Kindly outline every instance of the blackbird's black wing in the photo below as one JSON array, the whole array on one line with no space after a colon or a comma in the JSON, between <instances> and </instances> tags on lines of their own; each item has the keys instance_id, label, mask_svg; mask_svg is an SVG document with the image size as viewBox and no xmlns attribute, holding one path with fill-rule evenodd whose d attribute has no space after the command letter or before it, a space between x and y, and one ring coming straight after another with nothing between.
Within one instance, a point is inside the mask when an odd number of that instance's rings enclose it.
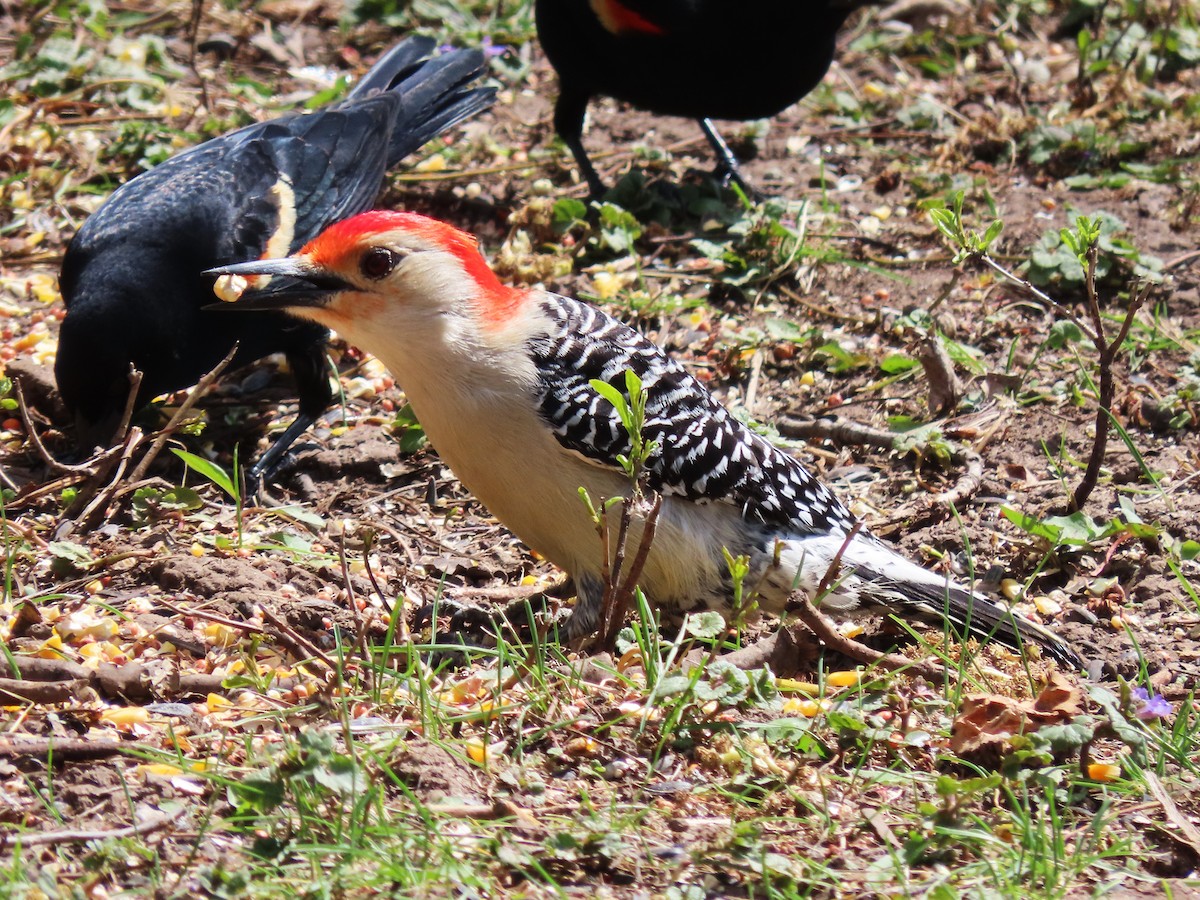
<instances>
[{"instance_id":1,"label":"blackbird's black wing","mask_svg":"<svg viewBox=\"0 0 1200 900\"><path fill-rule=\"evenodd\" d=\"M357 101L349 106L309 115L288 117L263 124L247 135L224 156L233 178L230 228L216 249L216 266L256 258L267 252L281 256L298 250L330 223L368 209L378 195L387 167L388 141L400 100L388 92Z\"/></svg>"}]
</instances>

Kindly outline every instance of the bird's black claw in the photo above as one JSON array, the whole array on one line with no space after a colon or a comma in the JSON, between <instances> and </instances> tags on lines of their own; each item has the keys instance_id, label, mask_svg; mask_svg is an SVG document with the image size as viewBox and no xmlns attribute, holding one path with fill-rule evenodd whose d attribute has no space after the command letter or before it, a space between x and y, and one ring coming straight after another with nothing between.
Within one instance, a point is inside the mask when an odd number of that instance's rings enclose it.
<instances>
[{"instance_id":1,"label":"bird's black claw","mask_svg":"<svg viewBox=\"0 0 1200 900\"><path fill-rule=\"evenodd\" d=\"M448 628L441 633L453 636L455 642L462 642L473 646L493 645L497 634L524 637L529 634L534 624L529 617L530 609L535 613L545 610L545 595L538 594L533 597L523 597L512 601L501 607L483 607L443 598L434 603L427 604L417 610L413 623L413 630L419 629L427 622L433 623L435 637L438 631L437 621L449 617Z\"/></svg>"},{"instance_id":2,"label":"bird's black claw","mask_svg":"<svg viewBox=\"0 0 1200 900\"><path fill-rule=\"evenodd\" d=\"M757 203L764 201L767 197L747 181L737 166L731 166L723 159L712 172L712 177L724 188L729 188L735 184L750 201Z\"/></svg>"},{"instance_id":3,"label":"bird's black claw","mask_svg":"<svg viewBox=\"0 0 1200 900\"><path fill-rule=\"evenodd\" d=\"M499 614L495 611L443 598L434 603L429 603L417 610L413 626L419 628L428 621L436 625L437 620L449 616L449 631L456 634L477 632L490 633L494 631L498 623Z\"/></svg>"}]
</instances>

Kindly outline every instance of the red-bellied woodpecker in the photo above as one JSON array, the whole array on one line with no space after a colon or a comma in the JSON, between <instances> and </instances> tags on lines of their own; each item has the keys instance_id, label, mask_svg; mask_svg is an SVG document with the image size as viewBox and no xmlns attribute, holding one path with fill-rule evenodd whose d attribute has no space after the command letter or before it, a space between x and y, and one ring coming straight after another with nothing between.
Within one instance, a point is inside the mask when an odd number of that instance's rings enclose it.
<instances>
[{"instance_id":1,"label":"red-bellied woodpecker","mask_svg":"<svg viewBox=\"0 0 1200 900\"><path fill-rule=\"evenodd\" d=\"M595 498L629 494L632 484L615 457L630 453L630 439L614 407L590 383L596 378L623 388L626 370L635 372L647 393L643 438L656 444L645 471L650 486L663 496L657 531L639 582L651 602L665 608L731 610L731 577L722 550L750 558L747 585L758 586L760 609L782 615L794 587L811 594L817 590L840 549L841 573L821 607L836 614L863 609L934 622L1012 644L1035 640L1062 664L1079 665L1079 658L1055 634L903 558L878 539L860 531L847 541L854 519L840 501L796 460L739 422L692 376L641 334L591 305L547 292L506 287L487 266L472 237L440 221L408 213L375 211L334 224L292 257L226 266L209 273L287 276L280 288L247 294L236 307L284 310L327 326L382 360L403 388L434 447L466 487L521 539L574 577L579 600L565 628L569 639L587 635L597 627L602 599L603 547L578 492L582 486Z\"/></svg>"}]
</instances>

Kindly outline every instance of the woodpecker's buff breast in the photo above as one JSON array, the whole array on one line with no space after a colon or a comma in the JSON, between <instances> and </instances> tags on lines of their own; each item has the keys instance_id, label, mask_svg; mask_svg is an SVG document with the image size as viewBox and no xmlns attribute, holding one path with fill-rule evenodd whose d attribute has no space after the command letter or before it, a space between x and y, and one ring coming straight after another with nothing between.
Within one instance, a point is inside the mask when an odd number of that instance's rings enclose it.
<instances>
[{"instance_id":1,"label":"woodpecker's buff breast","mask_svg":"<svg viewBox=\"0 0 1200 900\"><path fill-rule=\"evenodd\" d=\"M837 498L793 458L732 417L702 384L642 335L595 307L544 291L514 289L501 284L480 255L473 238L441 222L408 213L376 211L336 223L293 257L224 267L213 274L284 275L310 286L247 294L238 306L284 309L326 325L384 362L404 390L435 449L466 487L517 536L574 577L580 597L565 630L570 638L594 631L600 610L602 547L578 492L583 486L594 499L629 494L629 484L615 457L630 453L629 438L615 410L589 383L598 378L623 389L625 371L634 370L648 393L644 437L657 445L646 469L651 487L664 496L655 537L640 583L652 603L685 611L707 607L730 613L732 587L722 550L751 559L747 585L758 588L760 609L781 615L795 588L814 594L843 544L842 571L823 607L841 614L863 610L934 622L1013 643L1036 640L1061 662L1076 665L1079 658L1052 633L901 557L884 543L861 531L846 543L854 519Z\"/></svg>"}]
</instances>

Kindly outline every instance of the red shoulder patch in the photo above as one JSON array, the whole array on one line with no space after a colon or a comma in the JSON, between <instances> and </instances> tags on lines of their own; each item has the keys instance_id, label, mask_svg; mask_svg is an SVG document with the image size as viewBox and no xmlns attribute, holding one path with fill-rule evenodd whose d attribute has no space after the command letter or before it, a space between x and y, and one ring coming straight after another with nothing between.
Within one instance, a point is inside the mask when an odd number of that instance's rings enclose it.
<instances>
[{"instance_id":1,"label":"red shoulder patch","mask_svg":"<svg viewBox=\"0 0 1200 900\"><path fill-rule=\"evenodd\" d=\"M656 36L666 34L665 29L625 6L616 0L589 0L589 4L604 28L615 36L633 33Z\"/></svg>"}]
</instances>

